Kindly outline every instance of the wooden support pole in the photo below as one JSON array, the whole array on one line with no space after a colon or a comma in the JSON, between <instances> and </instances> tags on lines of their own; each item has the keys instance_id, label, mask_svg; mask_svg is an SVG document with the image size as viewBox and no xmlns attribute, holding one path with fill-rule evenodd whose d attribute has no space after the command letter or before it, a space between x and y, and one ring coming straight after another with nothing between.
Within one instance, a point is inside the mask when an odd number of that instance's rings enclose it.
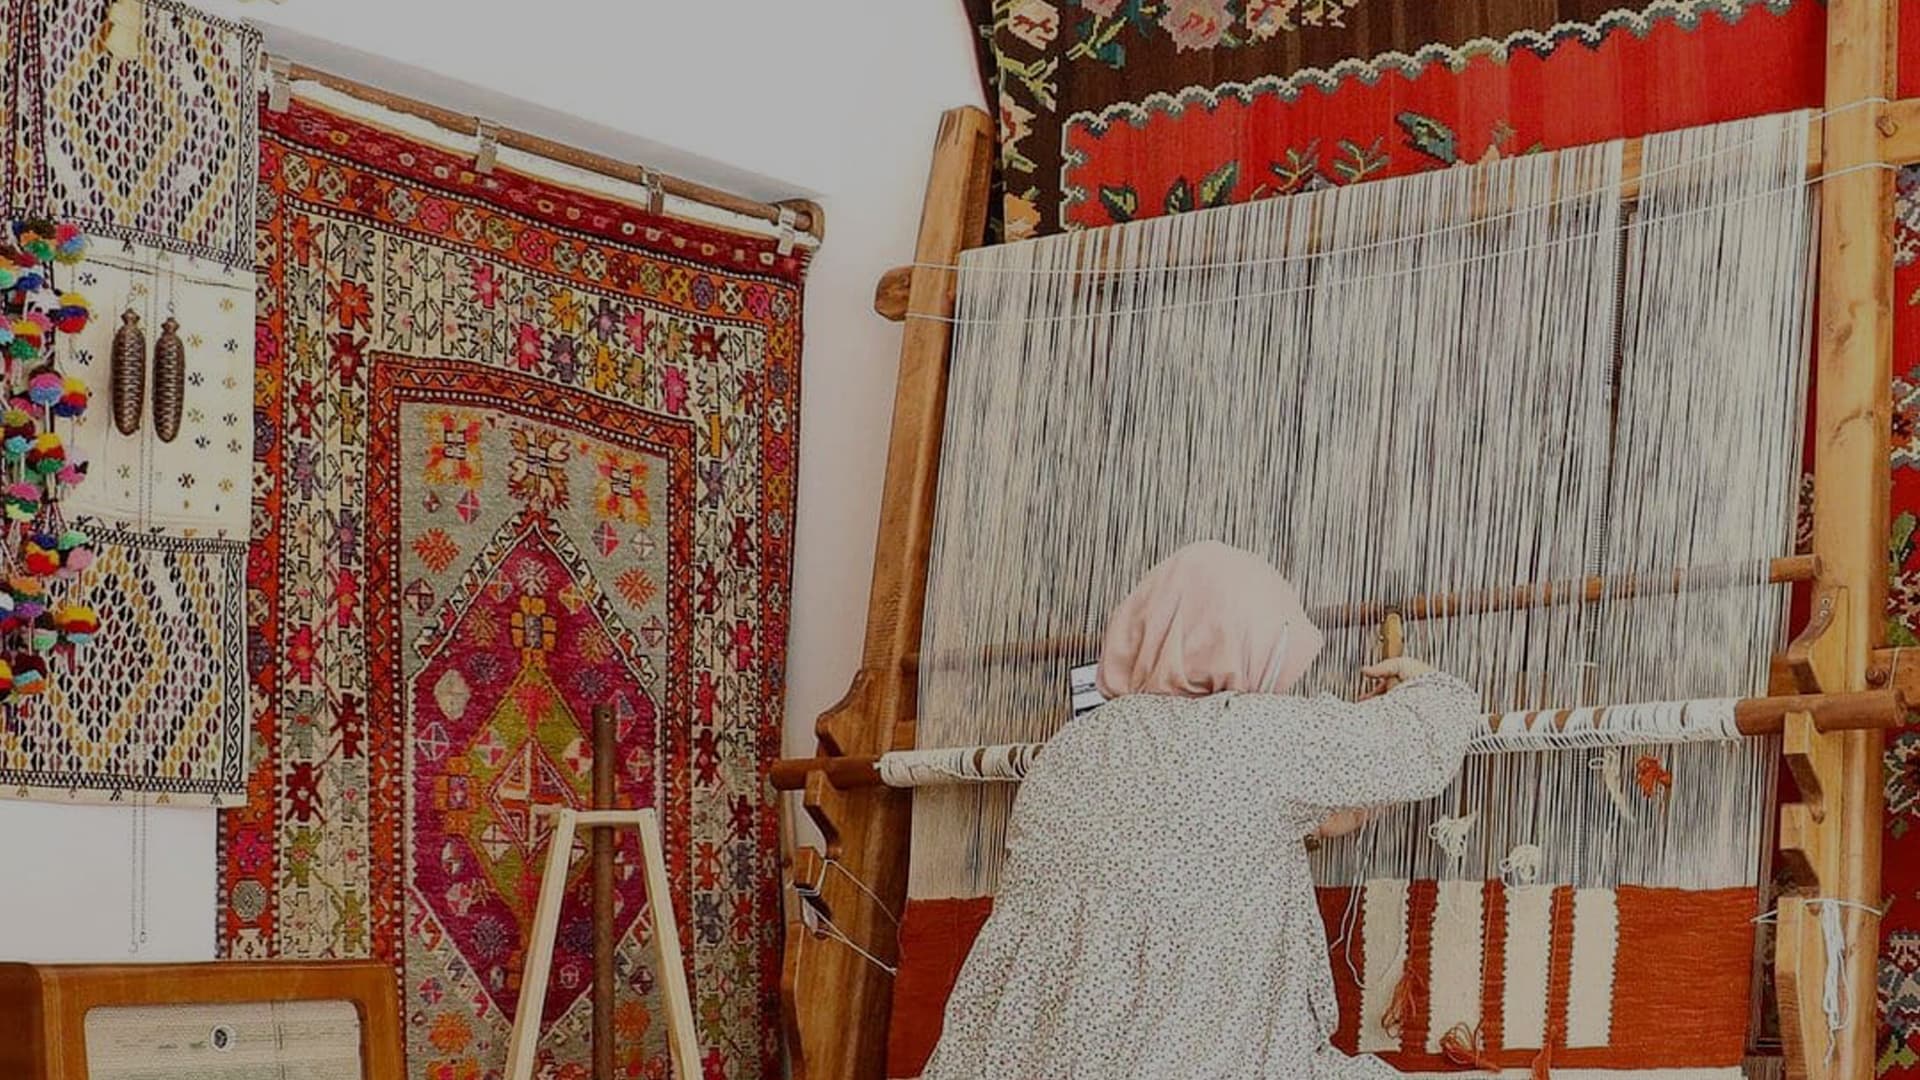
<instances>
[{"instance_id":1,"label":"wooden support pole","mask_svg":"<svg viewBox=\"0 0 1920 1080\"><path fill-rule=\"evenodd\" d=\"M952 327L943 321L915 319L904 326L862 664L844 698L815 723L821 755L877 754L907 743L915 709L915 680L902 662L920 640L944 412ZM818 936L800 922L789 922L783 966L782 1010L794 1080L876 1080L882 1075L893 986L888 974L844 944ZM893 922L905 901L911 803L906 793L877 789L849 793L819 782L807 786L803 806L826 840L827 853L845 873L819 874L819 857L796 852L794 875L821 882L817 901L841 932L888 963L896 957ZM907 294L913 311L952 313L957 276L946 268L984 239L995 126L991 117L974 107L945 112L935 144L915 253Z\"/></svg>"},{"instance_id":2,"label":"wooden support pole","mask_svg":"<svg viewBox=\"0 0 1920 1080\"><path fill-rule=\"evenodd\" d=\"M614 1015L616 994L615 877L616 835L609 829L598 829L592 835L593 877L594 976L592 989L593 1069L595 1080L617 1080L615 1069ZM593 758L592 806L597 812L619 809L615 773L617 723L614 708L603 704L592 710Z\"/></svg>"},{"instance_id":3,"label":"wooden support pole","mask_svg":"<svg viewBox=\"0 0 1920 1080\"><path fill-rule=\"evenodd\" d=\"M1829 693L1864 689L1871 652L1883 639L1887 583L1892 281L1892 177L1882 167L1884 109L1871 101L1893 97L1898 6L1891 0L1828 0L1823 167L1821 208L1814 442L1814 551L1823 560L1822 589L1843 599L1828 633L1838 635L1832 647L1812 653L1811 676ZM1787 1075L1794 1080L1868 1080L1873 1074L1879 919L1870 913L1880 903L1883 733L1876 731L1821 733L1803 716L1788 717L1786 737L1790 763L1817 786L1809 799L1781 807L1782 860L1811 875L1810 894L1781 897L1775 951ZM1840 1000L1849 1003L1841 1030L1830 1035L1823 999L1827 972L1820 908L1812 899L1843 900Z\"/></svg>"}]
</instances>

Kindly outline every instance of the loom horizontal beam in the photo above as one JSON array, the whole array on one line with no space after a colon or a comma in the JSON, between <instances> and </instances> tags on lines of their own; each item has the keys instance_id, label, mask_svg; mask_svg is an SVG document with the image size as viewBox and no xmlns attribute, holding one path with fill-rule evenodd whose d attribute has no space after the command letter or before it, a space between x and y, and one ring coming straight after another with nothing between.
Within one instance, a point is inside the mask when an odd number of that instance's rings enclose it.
<instances>
[{"instance_id":1,"label":"loom horizontal beam","mask_svg":"<svg viewBox=\"0 0 1920 1080\"><path fill-rule=\"evenodd\" d=\"M1572 602L1576 595L1588 602L1702 590L1744 583L1735 568L1714 566L1656 574L1588 578L1563 582L1531 583L1460 594L1438 593L1414 596L1401 601L1315 607L1308 614L1323 630L1377 624L1393 613L1404 619L1426 619L1526 609ZM1095 635L1069 635L1030 642L1013 642L990 647L979 659L993 664L1054 659L1091 660L1101 643ZM1768 583L1787 584L1817 580L1821 569L1819 558L1810 554L1774 558L1768 566ZM902 658L906 671L917 671L922 660L916 651ZM976 658L955 656L953 663L973 663Z\"/></svg>"},{"instance_id":2,"label":"loom horizontal beam","mask_svg":"<svg viewBox=\"0 0 1920 1080\"><path fill-rule=\"evenodd\" d=\"M1743 699L1735 705L1735 720L1741 734L1751 737L1781 734L1788 714L1803 713L1811 716L1815 729L1821 732L1890 728L1900 725L1906 713L1906 699L1899 689L1889 689L1848 693L1789 695ZM845 790L880 786L879 755L852 755L846 756L781 759L770 768L769 781L776 790L804 790L811 776L821 774L831 786ZM1571 711L1542 711L1531 713L1535 727L1543 720L1564 726ZM1500 731L1501 717L1489 718L1492 731Z\"/></svg>"},{"instance_id":3,"label":"loom horizontal beam","mask_svg":"<svg viewBox=\"0 0 1920 1080\"><path fill-rule=\"evenodd\" d=\"M346 96L424 120L450 131L464 133L490 131L496 144L645 188L656 185L661 193L731 213L778 224L784 210L791 213L794 231L825 239L824 212L817 204L803 200L774 203L761 202L582 149L418 100L303 64L287 64L287 80L318 83ZM662 209L650 206L650 211L659 214Z\"/></svg>"},{"instance_id":4,"label":"loom horizontal beam","mask_svg":"<svg viewBox=\"0 0 1920 1080\"><path fill-rule=\"evenodd\" d=\"M1881 161L1895 165L1920 163L1920 97L1895 101L1880 108L1877 123L1881 136ZM874 311L891 322L905 321L909 311L908 298L915 266L892 267L882 274L875 285ZM1622 154L1622 199L1629 201L1637 200L1641 189L1643 146L1641 138L1625 139ZM1816 117L1809 126L1807 170L1809 177L1817 177L1822 173L1823 123Z\"/></svg>"}]
</instances>

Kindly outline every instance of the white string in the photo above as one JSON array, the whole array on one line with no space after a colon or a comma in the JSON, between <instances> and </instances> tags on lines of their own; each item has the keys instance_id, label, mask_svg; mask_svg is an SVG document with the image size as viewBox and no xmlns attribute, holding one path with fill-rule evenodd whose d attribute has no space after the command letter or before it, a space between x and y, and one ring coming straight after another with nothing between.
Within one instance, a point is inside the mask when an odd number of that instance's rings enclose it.
<instances>
[{"instance_id":1,"label":"white string","mask_svg":"<svg viewBox=\"0 0 1920 1080\"><path fill-rule=\"evenodd\" d=\"M837 871L871 900L876 909L898 929L901 920L862 879L838 861L829 857L821 860L821 870L812 887L817 896L828 869Z\"/></svg>"},{"instance_id":2,"label":"white string","mask_svg":"<svg viewBox=\"0 0 1920 1080\"><path fill-rule=\"evenodd\" d=\"M1847 947L1845 931L1841 916L1844 910L1851 909L1879 918L1884 916L1884 910L1867 904L1840 898L1812 897L1801 899L1804 906L1818 908L1822 936L1824 975L1822 991L1822 1010L1827 1022L1828 1044L1825 1058L1830 1064L1837 1050L1838 1034L1847 1027L1851 1004L1847 999L1844 964ZM1757 924L1777 924L1778 908L1759 915L1752 921Z\"/></svg>"},{"instance_id":3,"label":"white string","mask_svg":"<svg viewBox=\"0 0 1920 1080\"><path fill-rule=\"evenodd\" d=\"M1478 817L1477 812L1460 817L1443 817L1428 828L1429 836L1457 864L1465 859L1468 837Z\"/></svg>"},{"instance_id":4,"label":"white string","mask_svg":"<svg viewBox=\"0 0 1920 1080\"><path fill-rule=\"evenodd\" d=\"M916 742L925 749L1042 742L1066 719L1070 669L1090 656L1007 652L1006 643L1098 641L1105 615L1146 568L1185 541L1216 538L1265 554L1298 582L1311 608L1357 610L1419 595L1476 596L1527 581L1650 580L1707 565L1733 567L1709 589L1663 589L1507 611L1467 611L1409 623L1406 650L1480 686L1494 712L1649 701L1629 726L1613 710L1577 712L1551 741L1475 754L1452 789L1428 804L1393 809L1312 856L1324 885L1384 878L1491 878L1517 848L1538 848L1540 882L1722 888L1754 881L1773 764L1768 740L1725 741L1732 703L1765 687L1767 658L1783 637L1785 590L1767 585L1766 560L1790 548L1804 372L1814 191L1805 181L1807 115L1798 114L1647 137L1639 200L1623 208L1619 144L1584 147L978 250L962 259L923 643ZM969 783L916 790L910 896L990 895L998 879L1012 785ZM1306 690L1352 694L1351 672L1373 655L1371 626L1336 626ZM1609 745L1647 790L1624 792L1645 809L1629 821L1588 762ZM1479 815L1459 860L1431 839L1438 821ZM967 772L974 762L947 757L930 774Z\"/></svg>"},{"instance_id":5,"label":"white string","mask_svg":"<svg viewBox=\"0 0 1920 1080\"><path fill-rule=\"evenodd\" d=\"M884 753L875 764L884 785L897 788L930 786L941 783L1015 782L1024 779L1043 744L1015 744L994 746L938 748Z\"/></svg>"},{"instance_id":6,"label":"white string","mask_svg":"<svg viewBox=\"0 0 1920 1080\"><path fill-rule=\"evenodd\" d=\"M822 936L838 942L850 949L875 967L891 976L898 976L898 967L884 962L875 955L855 942L835 925L831 919L817 908L803 901L801 909L802 922L806 929L818 936Z\"/></svg>"},{"instance_id":7,"label":"white string","mask_svg":"<svg viewBox=\"0 0 1920 1080\"><path fill-rule=\"evenodd\" d=\"M1606 749L1608 754L1588 760L1588 769L1605 772L1610 795L1619 784L1619 751L1623 746L1640 748L1706 742L1735 742L1748 738L1738 728L1735 699L1710 699L1690 702L1653 702L1571 710L1563 728L1555 722L1560 712L1547 710L1483 717L1467 748L1470 755L1535 753L1545 750ZM948 785L1022 782L1045 748L1045 742L986 746L962 746L886 752L874 761L883 785L894 788L920 788ZM1459 818L1442 818L1433 825L1434 840L1443 823L1450 834L1459 822L1470 828L1477 814Z\"/></svg>"},{"instance_id":8,"label":"white string","mask_svg":"<svg viewBox=\"0 0 1920 1080\"><path fill-rule=\"evenodd\" d=\"M1567 235L1530 249L1518 248L1460 259L1454 262L1388 271L1366 277L1340 279L1274 291L1237 293L1177 304L1065 315L1037 316L1016 321L1034 324L1184 310L1342 288L1501 258L1516 253L1567 245L1591 238L1592 233ZM1626 234L1664 224L1680 218L1722 210L1733 205L1795 191L1860 171L1900 171L1902 166L1886 162L1867 162L1841 169L1818 177L1653 219L1638 220L1621 228ZM1330 255L1431 239L1445 230L1377 244L1298 257L1303 260L1320 260ZM902 318L959 326L969 321L959 316L908 309ZM1076 277L1113 279L1113 272L1096 266L1082 266L1058 271ZM1275 259L1216 264L1219 269L1241 269L1288 261ZM1170 267L1160 272L1177 276L1185 267ZM1208 215L1232 208L1228 207L1200 212ZM1023 243L1045 243L1047 238ZM1390 179L1376 184L1393 183Z\"/></svg>"}]
</instances>

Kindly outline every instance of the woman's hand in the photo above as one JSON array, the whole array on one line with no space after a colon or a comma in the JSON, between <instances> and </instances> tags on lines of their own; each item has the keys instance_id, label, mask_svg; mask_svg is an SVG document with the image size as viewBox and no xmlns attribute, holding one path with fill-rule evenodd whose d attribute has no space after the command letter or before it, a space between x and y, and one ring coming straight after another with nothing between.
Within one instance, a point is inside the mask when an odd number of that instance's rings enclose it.
<instances>
[{"instance_id":1,"label":"woman's hand","mask_svg":"<svg viewBox=\"0 0 1920 1080\"><path fill-rule=\"evenodd\" d=\"M1365 697L1371 697L1387 691L1399 682L1434 672L1435 668L1421 661L1406 657L1393 657L1361 669L1362 676L1375 681L1376 685Z\"/></svg>"},{"instance_id":2,"label":"woman's hand","mask_svg":"<svg viewBox=\"0 0 1920 1080\"><path fill-rule=\"evenodd\" d=\"M1367 823L1371 816L1370 812L1363 810L1347 810L1337 812L1324 821L1310 834L1312 838L1320 840L1332 839L1351 833Z\"/></svg>"}]
</instances>

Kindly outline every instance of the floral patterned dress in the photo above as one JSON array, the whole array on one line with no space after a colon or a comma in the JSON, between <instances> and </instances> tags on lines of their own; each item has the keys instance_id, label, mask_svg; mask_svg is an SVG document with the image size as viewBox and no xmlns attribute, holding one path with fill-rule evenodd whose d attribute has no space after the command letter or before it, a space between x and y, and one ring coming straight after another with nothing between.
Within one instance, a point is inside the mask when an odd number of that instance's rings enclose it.
<instances>
[{"instance_id":1,"label":"floral patterned dress","mask_svg":"<svg viewBox=\"0 0 1920 1080\"><path fill-rule=\"evenodd\" d=\"M949 1000L942 1037L922 1080L1345 1080L1398 1075L1374 1058L1346 1058L1328 1045L1338 1019L1326 943L1302 838L1333 811L1436 796L1457 773L1479 712L1477 695L1457 679L1435 672L1367 701L1228 694L1195 699L1148 695L1126 696L1073 723L1055 736L1025 781L1009 826L1009 855L996 903Z\"/></svg>"}]
</instances>

